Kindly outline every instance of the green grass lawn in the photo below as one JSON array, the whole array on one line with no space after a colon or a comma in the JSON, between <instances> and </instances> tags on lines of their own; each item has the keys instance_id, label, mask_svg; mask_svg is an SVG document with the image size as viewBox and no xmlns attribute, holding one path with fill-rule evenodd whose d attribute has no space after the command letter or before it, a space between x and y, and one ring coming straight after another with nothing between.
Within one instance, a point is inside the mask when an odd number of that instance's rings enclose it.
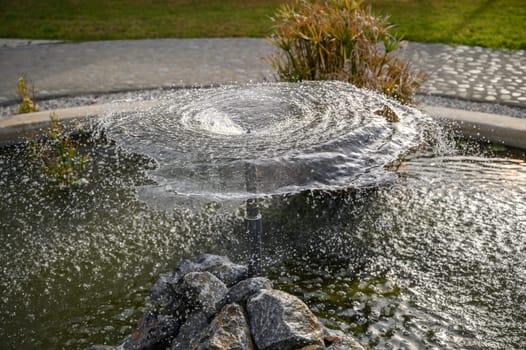
<instances>
[{"instance_id":1,"label":"green grass lawn","mask_svg":"<svg viewBox=\"0 0 526 350\"><path fill-rule=\"evenodd\" d=\"M271 25L270 17L282 0L94 0L0 0L0 37L12 38L61 39L79 41L91 40L181 37L221 37L238 36L261 37L266 36ZM398 30L408 39L416 41L474 45L520 49L526 49L526 0L368 0L376 14L390 14L392 22L398 25Z\"/></svg>"},{"instance_id":2,"label":"green grass lawn","mask_svg":"<svg viewBox=\"0 0 526 350\"><path fill-rule=\"evenodd\" d=\"M390 21L398 25L398 30L408 40L424 42L439 42L451 44L477 45L487 47L522 49L526 49L526 0L367 0L375 13L383 15L390 15Z\"/></svg>"},{"instance_id":3,"label":"green grass lawn","mask_svg":"<svg viewBox=\"0 0 526 350\"><path fill-rule=\"evenodd\" d=\"M182 37L221 37L238 36L259 37L266 36L271 25L270 17L282 1L277 0L103 0L0 0L0 37L62 39L79 41L92 40Z\"/></svg>"}]
</instances>

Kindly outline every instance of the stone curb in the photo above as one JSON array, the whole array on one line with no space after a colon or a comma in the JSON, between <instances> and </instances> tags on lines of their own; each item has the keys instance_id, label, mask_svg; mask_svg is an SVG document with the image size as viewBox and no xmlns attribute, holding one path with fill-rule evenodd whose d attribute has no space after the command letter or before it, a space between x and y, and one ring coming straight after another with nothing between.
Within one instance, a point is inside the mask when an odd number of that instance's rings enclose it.
<instances>
[{"instance_id":1,"label":"stone curb","mask_svg":"<svg viewBox=\"0 0 526 350\"><path fill-rule=\"evenodd\" d=\"M422 105L418 107L428 114L443 121L449 126L458 130L465 136L476 140L487 141L517 148L526 149L526 119L509 117L501 115L479 112L468 111L450 108Z\"/></svg>"},{"instance_id":2,"label":"stone curb","mask_svg":"<svg viewBox=\"0 0 526 350\"><path fill-rule=\"evenodd\" d=\"M461 132L467 137L483 141L488 141L518 148L526 149L526 119L515 118L501 115L425 105L421 105L417 107L432 116L441 120ZM51 112L55 112L61 120L66 121L85 118L115 111L126 111L149 108L157 105L160 101L142 101L137 102L95 105L47 111L16 115L0 120L0 146L20 142L37 130L44 128L50 121L49 117Z\"/></svg>"},{"instance_id":3,"label":"stone curb","mask_svg":"<svg viewBox=\"0 0 526 350\"><path fill-rule=\"evenodd\" d=\"M74 120L79 120L88 118L117 111L143 110L159 104L159 101L139 101L141 102L117 103L94 105L77 107L36 112L16 115L0 120L0 146L22 142L37 131L48 126L50 122L50 117L51 113L55 113L61 121L68 123Z\"/></svg>"}]
</instances>

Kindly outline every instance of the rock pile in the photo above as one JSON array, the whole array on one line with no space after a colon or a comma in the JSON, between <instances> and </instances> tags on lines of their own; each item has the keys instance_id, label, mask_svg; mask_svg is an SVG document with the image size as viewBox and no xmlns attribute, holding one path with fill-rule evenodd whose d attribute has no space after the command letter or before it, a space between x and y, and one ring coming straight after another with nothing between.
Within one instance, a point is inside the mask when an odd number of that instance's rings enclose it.
<instances>
[{"instance_id":1,"label":"rock pile","mask_svg":"<svg viewBox=\"0 0 526 350\"><path fill-rule=\"evenodd\" d=\"M161 274L150 293L149 300L156 309L148 311L139 322L137 328L121 345L114 347L103 345L92 346L91 350L166 350L203 350L207 349L222 350L322 350L364 349L356 341L343 333L324 328L316 317L302 301L296 297L281 291L273 289L270 281L263 277L248 278L246 266L232 263L227 257L211 255L203 255L181 262L174 273Z\"/></svg>"}]
</instances>

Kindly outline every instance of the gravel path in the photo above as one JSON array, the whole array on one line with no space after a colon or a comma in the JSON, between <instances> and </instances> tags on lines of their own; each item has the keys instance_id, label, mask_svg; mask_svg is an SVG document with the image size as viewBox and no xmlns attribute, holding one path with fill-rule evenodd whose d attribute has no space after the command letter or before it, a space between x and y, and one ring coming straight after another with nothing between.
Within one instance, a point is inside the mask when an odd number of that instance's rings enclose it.
<instances>
[{"instance_id":1,"label":"gravel path","mask_svg":"<svg viewBox=\"0 0 526 350\"><path fill-rule=\"evenodd\" d=\"M43 108L54 108L135 98L151 99L163 93L163 89L197 85L207 85L269 81L273 79L271 67L263 60L272 53L272 48L264 39L244 38L216 38L212 39L171 39L104 41L80 43L63 43L0 39L0 106L0 116L6 116L16 112L16 80L21 75L25 75L30 83L35 86L39 105ZM403 54L428 75L428 81L421 87L416 98L417 102L464 109L490 112L526 118L526 50L499 50L474 47L416 43L410 42Z\"/></svg>"}]
</instances>

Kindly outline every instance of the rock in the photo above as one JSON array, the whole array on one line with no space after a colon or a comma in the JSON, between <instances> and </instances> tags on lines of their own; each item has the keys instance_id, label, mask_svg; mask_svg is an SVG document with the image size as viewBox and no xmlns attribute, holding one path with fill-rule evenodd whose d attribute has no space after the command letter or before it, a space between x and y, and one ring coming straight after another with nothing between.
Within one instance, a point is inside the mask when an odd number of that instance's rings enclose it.
<instances>
[{"instance_id":1,"label":"rock","mask_svg":"<svg viewBox=\"0 0 526 350\"><path fill-rule=\"evenodd\" d=\"M156 312L148 311L139 322L137 329L129 336L120 348L124 350L163 350L170 346L180 326L177 320L171 316L164 315L160 315Z\"/></svg>"},{"instance_id":2,"label":"rock","mask_svg":"<svg viewBox=\"0 0 526 350\"><path fill-rule=\"evenodd\" d=\"M152 288L149 297L149 301L160 308L167 309L171 309L175 299L174 289L182 277L192 272L210 272L229 287L246 278L248 274L248 268L243 265L233 264L227 257L207 254L205 254L190 259L184 260L178 265L175 273L167 273L161 274Z\"/></svg>"},{"instance_id":3,"label":"rock","mask_svg":"<svg viewBox=\"0 0 526 350\"><path fill-rule=\"evenodd\" d=\"M175 272L183 275L187 274L191 272L199 272L206 271L211 268L222 265L227 265L232 263L228 257L209 254L204 254L185 260L181 261L178 265Z\"/></svg>"},{"instance_id":4,"label":"rock","mask_svg":"<svg viewBox=\"0 0 526 350\"><path fill-rule=\"evenodd\" d=\"M164 273L159 275L159 277L154 285L151 290L149 295L148 300L155 305L163 309L171 309L174 302L175 296L173 289L173 286L177 285L177 284L183 275L179 273Z\"/></svg>"},{"instance_id":5,"label":"rock","mask_svg":"<svg viewBox=\"0 0 526 350\"><path fill-rule=\"evenodd\" d=\"M352 349L363 350L362 346L343 332L322 328L317 318L300 299L281 291L273 290L271 281L263 277L247 278L247 267L234 264L226 257L207 254L185 260L178 265L176 272L161 274L150 292L149 300L158 307L159 311L147 311L139 323L136 330L118 347L103 345L92 346L91 350L286 350L344 350Z\"/></svg>"},{"instance_id":6,"label":"rock","mask_svg":"<svg viewBox=\"0 0 526 350\"><path fill-rule=\"evenodd\" d=\"M172 343L171 350L187 350L192 349L191 344L196 341L199 337L200 333L208 326L208 318L203 312L197 312L199 313L192 314L181 327L177 336Z\"/></svg>"},{"instance_id":7,"label":"rock","mask_svg":"<svg viewBox=\"0 0 526 350\"><path fill-rule=\"evenodd\" d=\"M324 341L327 346L327 350L364 350L364 347L351 337L343 332L338 330L334 330L324 327L323 326Z\"/></svg>"},{"instance_id":8,"label":"rock","mask_svg":"<svg viewBox=\"0 0 526 350\"><path fill-rule=\"evenodd\" d=\"M227 257L207 254L206 254L182 261L176 268L176 274L183 275L193 272L209 272L214 275L229 287L242 280L248 277L248 268L243 265L233 264Z\"/></svg>"},{"instance_id":9,"label":"rock","mask_svg":"<svg viewBox=\"0 0 526 350\"><path fill-rule=\"evenodd\" d=\"M206 270L214 275L224 283L228 288L243 280L248 277L248 270L247 266L230 263L231 264L226 264L212 267Z\"/></svg>"},{"instance_id":10,"label":"rock","mask_svg":"<svg viewBox=\"0 0 526 350\"><path fill-rule=\"evenodd\" d=\"M181 320L185 320L190 314L197 312L203 312L207 317L211 317L216 313L217 309L221 307L228 290L225 284L209 272L190 272L183 277L174 289L175 297L172 309L173 315Z\"/></svg>"},{"instance_id":11,"label":"rock","mask_svg":"<svg viewBox=\"0 0 526 350\"><path fill-rule=\"evenodd\" d=\"M326 350L325 346L317 345L309 345L304 347L298 350Z\"/></svg>"},{"instance_id":12,"label":"rock","mask_svg":"<svg viewBox=\"0 0 526 350\"><path fill-rule=\"evenodd\" d=\"M233 303L225 306L222 309L212 321L208 328L204 330L200 340L191 344L191 349L200 350L216 349L219 350L254 350L254 346L252 340L248 323L246 319L244 311L241 305Z\"/></svg>"},{"instance_id":13,"label":"rock","mask_svg":"<svg viewBox=\"0 0 526 350\"><path fill-rule=\"evenodd\" d=\"M251 330L255 343L259 350L293 350L312 345L324 346L323 337L323 332L320 324L316 317L300 299L284 292L277 290L268 290L264 289L247 300L247 310L249 317Z\"/></svg>"},{"instance_id":14,"label":"rock","mask_svg":"<svg viewBox=\"0 0 526 350\"><path fill-rule=\"evenodd\" d=\"M249 278L238 283L230 288L225 298L227 303L245 303L248 298L258 292L262 289L272 289L272 283L267 278L261 277L256 277L252 278Z\"/></svg>"}]
</instances>

